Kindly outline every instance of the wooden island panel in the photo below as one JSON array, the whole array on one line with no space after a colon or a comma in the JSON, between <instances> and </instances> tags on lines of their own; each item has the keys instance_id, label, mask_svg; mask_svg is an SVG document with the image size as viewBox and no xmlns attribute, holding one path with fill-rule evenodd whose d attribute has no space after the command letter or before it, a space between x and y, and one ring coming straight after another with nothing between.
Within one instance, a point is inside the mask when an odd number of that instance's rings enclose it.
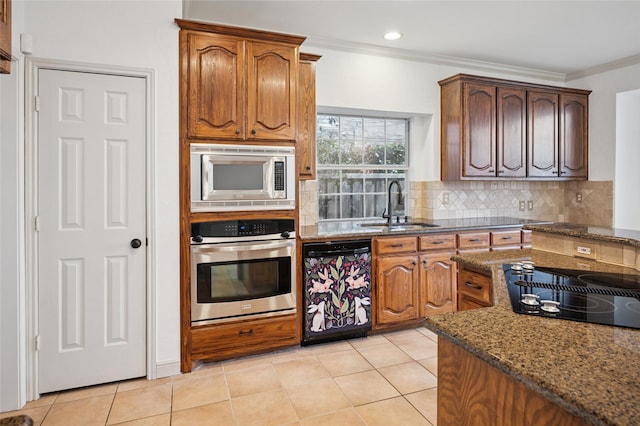
<instances>
[{"instance_id":1,"label":"wooden island panel","mask_svg":"<svg viewBox=\"0 0 640 426\"><path fill-rule=\"evenodd\" d=\"M589 424L583 420L485 362L470 353L446 338L440 338L438 344L438 426L481 425L508 426L515 425L532 425L576 426Z\"/></svg>"}]
</instances>

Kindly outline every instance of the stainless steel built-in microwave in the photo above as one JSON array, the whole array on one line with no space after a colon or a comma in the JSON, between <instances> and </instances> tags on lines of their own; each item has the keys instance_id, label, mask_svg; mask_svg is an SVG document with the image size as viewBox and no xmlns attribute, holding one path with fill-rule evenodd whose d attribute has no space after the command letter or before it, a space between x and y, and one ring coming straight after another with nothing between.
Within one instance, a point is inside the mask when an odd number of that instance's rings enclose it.
<instances>
[{"instance_id":1,"label":"stainless steel built-in microwave","mask_svg":"<svg viewBox=\"0 0 640 426\"><path fill-rule=\"evenodd\" d=\"M227 145L215 144L191 144L191 211L200 211L266 210L295 208L295 148L272 146Z\"/></svg>"}]
</instances>

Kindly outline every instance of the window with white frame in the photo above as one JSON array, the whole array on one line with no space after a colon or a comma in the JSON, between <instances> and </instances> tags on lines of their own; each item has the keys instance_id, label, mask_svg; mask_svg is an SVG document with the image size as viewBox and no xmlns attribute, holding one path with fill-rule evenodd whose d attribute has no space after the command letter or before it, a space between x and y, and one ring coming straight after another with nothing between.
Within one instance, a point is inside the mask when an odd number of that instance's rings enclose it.
<instances>
[{"instance_id":1,"label":"window with white frame","mask_svg":"<svg viewBox=\"0 0 640 426\"><path fill-rule=\"evenodd\" d=\"M317 169L319 207L319 220L327 220L365 218L380 218L387 207L387 191L390 183L397 179L406 200L406 177L408 166L409 124L407 119L318 113L316 123ZM385 212L394 216L406 216L406 202L394 195L392 200L391 212ZM393 194L399 189L394 184Z\"/></svg>"}]
</instances>

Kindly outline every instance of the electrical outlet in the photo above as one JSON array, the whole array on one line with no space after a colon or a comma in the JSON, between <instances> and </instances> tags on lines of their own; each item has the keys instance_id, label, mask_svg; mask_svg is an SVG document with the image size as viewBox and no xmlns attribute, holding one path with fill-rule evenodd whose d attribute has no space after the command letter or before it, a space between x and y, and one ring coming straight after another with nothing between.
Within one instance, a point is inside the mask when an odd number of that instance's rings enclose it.
<instances>
[{"instance_id":1,"label":"electrical outlet","mask_svg":"<svg viewBox=\"0 0 640 426\"><path fill-rule=\"evenodd\" d=\"M519 211L525 211L525 202L526 201L523 200L519 201Z\"/></svg>"},{"instance_id":2,"label":"electrical outlet","mask_svg":"<svg viewBox=\"0 0 640 426\"><path fill-rule=\"evenodd\" d=\"M448 204L449 202L449 192L443 192L442 195L442 204Z\"/></svg>"},{"instance_id":3,"label":"electrical outlet","mask_svg":"<svg viewBox=\"0 0 640 426\"><path fill-rule=\"evenodd\" d=\"M582 203L582 193L578 192L577 194L576 192L576 202L578 203Z\"/></svg>"},{"instance_id":4,"label":"electrical outlet","mask_svg":"<svg viewBox=\"0 0 640 426\"><path fill-rule=\"evenodd\" d=\"M534 204L533 205L533 200L529 200L527 203L527 206L528 210L533 210Z\"/></svg>"}]
</instances>

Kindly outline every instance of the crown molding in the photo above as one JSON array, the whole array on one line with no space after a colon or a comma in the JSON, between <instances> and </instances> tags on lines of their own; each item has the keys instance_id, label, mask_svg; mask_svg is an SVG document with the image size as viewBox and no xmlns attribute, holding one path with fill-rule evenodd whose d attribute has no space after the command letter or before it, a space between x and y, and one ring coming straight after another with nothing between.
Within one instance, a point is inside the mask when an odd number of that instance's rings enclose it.
<instances>
[{"instance_id":1,"label":"crown molding","mask_svg":"<svg viewBox=\"0 0 640 426\"><path fill-rule=\"evenodd\" d=\"M640 64L640 54L639 54L609 62L589 68L584 70L571 73L567 74L566 81L570 81L575 80L602 73L612 71L629 66Z\"/></svg>"},{"instance_id":2,"label":"crown molding","mask_svg":"<svg viewBox=\"0 0 640 426\"><path fill-rule=\"evenodd\" d=\"M325 48L334 50L358 53L375 55L419 62L429 63L437 65L456 66L488 72L494 72L558 82L565 82L567 78L567 74L563 73L553 72L530 68L513 66L495 63L461 58L441 55L433 55L415 51L393 48L384 47L361 43L349 42L313 37L309 36L304 43L304 48L311 47Z\"/></svg>"}]
</instances>

